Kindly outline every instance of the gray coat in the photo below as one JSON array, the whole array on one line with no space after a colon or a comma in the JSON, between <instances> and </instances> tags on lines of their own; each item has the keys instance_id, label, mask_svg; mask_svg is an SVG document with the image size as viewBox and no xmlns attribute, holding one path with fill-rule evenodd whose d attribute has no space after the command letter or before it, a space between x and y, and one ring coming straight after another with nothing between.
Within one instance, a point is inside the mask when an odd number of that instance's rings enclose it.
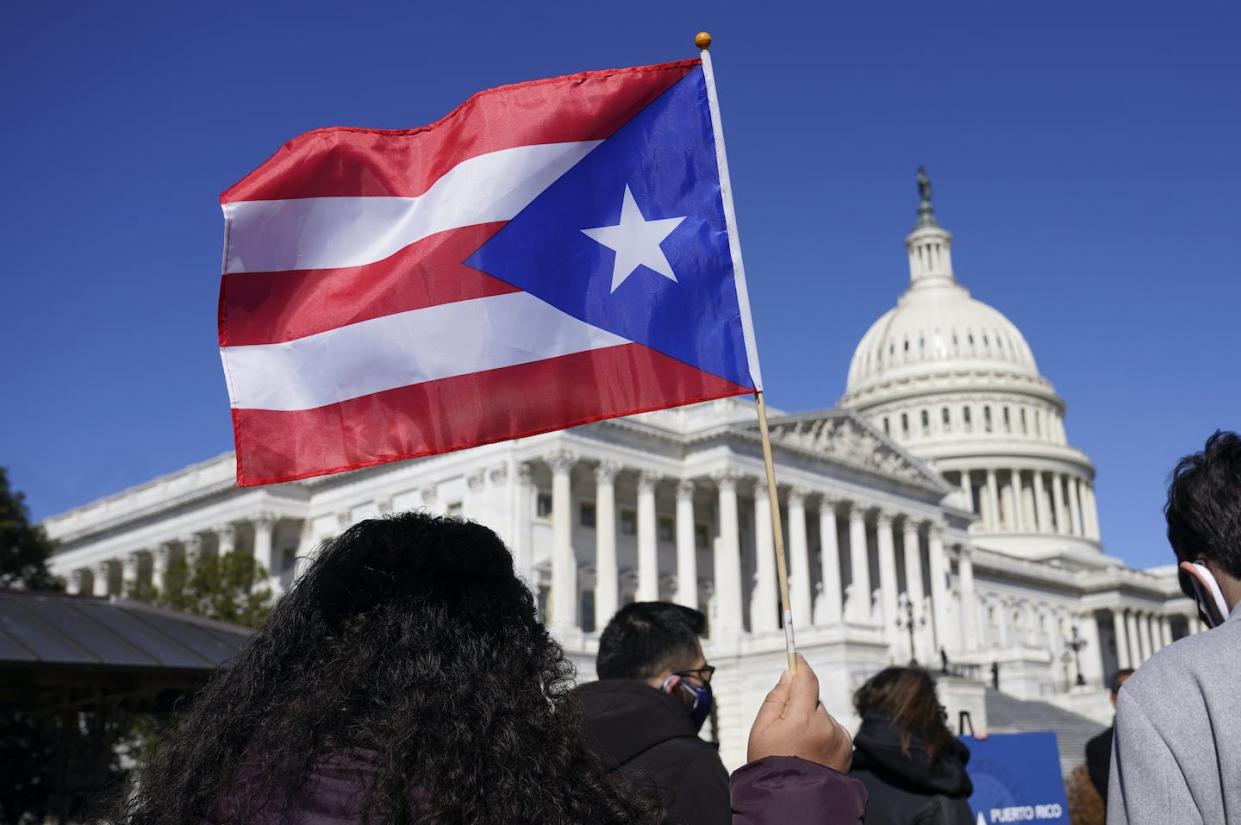
<instances>
[{"instance_id":1,"label":"gray coat","mask_svg":"<svg viewBox=\"0 0 1241 825\"><path fill-rule=\"evenodd\" d=\"M1108 825L1166 825L1170 823L1213 825L1241 824L1241 605L1235 607L1225 625L1181 640L1152 656L1122 687L1118 701L1108 799Z\"/></svg>"}]
</instances>

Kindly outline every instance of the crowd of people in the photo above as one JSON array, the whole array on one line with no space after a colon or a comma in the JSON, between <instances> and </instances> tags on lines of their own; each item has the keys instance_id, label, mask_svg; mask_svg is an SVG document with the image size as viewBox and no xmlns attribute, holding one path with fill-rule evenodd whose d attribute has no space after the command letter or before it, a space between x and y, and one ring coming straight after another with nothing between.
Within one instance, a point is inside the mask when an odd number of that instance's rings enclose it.
<instances>
[{"instance_id":1,"label":"crowd of people","mask_svg":"<svg viewBox=\"0 0 1241 825\"><path fill-rule=\"evenodd\" d=\"M493 532L476 523L411 513L358 523L328 545L231 667L221 671L168 733L119 801L111 819L136 825L409 823L413 825L484 823L668 823L672 825L903 825L908 822L971 825L969 752L948 727L931 675L917 667L889 667L868 680L853 697L861 723L855 738L822 706L817 675L803 658L771 688L751 726L746 764L729 775L715 747L699 735L712 710L712 668L702 650L705 617L697 610L661 602L631 603L618 612L600 636L596 681L573 688L571 666L539 620L531 591L515 574L510 554ZM1182 640L1113 682L1116 728L1088 746L1090 776L1107 800L1109 824L1241 822L1241 692L1241 610L1241 438L1219 433L1176 467L1167 498L1168 532L1184 581L1214 631Z\"/></svg>"}]
</instances>

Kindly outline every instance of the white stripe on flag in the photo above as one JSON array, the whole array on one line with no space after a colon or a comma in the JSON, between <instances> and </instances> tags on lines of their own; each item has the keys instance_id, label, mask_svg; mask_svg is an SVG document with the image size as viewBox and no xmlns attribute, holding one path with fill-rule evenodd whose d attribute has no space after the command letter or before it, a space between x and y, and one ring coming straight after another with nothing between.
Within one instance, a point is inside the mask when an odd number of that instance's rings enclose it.
<instances>
[{"instance_id":1,"label":"white stripe on flag","mask_svg":"<svg viewBox=\"0 0 1241 825\"><path fill-rule=\"evenodd\" d=\"M233 407L288 411L314 408L404 386L628 343L625 339L580 321L523 291L438 305L368 320L283 343L228 347L220 349Z\"/></svg>"},{"instance_id":2,"label":"white stripe on flag","mask_svg":"<svg viewBox=\"0 0 1241 825\"><path fill-rule=\"evenodd\" d=\"M225 273L281 271L359 266L385 259L406 246L438 232L484 223L509 220L601 142L586 141L524 146L489 153L462 161L434 182L425 193L416 197L332 197L232 202L223 204L226 222Z\"/></svg>"}]
</instances>

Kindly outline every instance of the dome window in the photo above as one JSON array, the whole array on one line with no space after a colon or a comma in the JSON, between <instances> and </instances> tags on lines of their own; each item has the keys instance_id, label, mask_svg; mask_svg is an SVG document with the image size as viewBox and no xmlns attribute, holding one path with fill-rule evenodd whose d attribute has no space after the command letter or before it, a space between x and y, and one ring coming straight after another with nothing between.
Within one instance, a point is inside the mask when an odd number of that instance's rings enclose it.
<instances>
[{"instance_id":1,"label":"dome window","mask_svg":"<svg viewBox=\"0 0 1241 825\"><path fill-rule=\"evenodd\" d=\"M930 419L929 412L925 409L921 411L921 426L923 435L930 435Z\"/></svg>"},{"instance_id":2,"label":"dome window","mask_svg":"<svg viewBox=\"0 0 1241 825\"><path fill-rule=\"evenodd\" d=\"M990 341L988 335L985 333L983 333L982 338L984 347L990 349Z\"/></svg>"},{"instance_id":3,"label":"dome window","mask_svg":"<svg viewBox=\"0 0 1241 825\"><path fill-rule=\"evenodd\" d=\"M1023 406L1020 410L1020 419L1022 434L1024 435L1028 435L1028 426L1026 409Z\"/></svg>"},{"instance_id":4,"label":"dome window","mask_svg":"<svg viewBox=\"0 0 1241 825\"><path fill-rule=\"evenodd\" d=\"M907 354L910 350L910 344L909 339L906 338L903 343L903 351Z\"/></svg>"},{"instance_id":5,"label":"dome window","mask_svg":"<svg viewBox=\"0 0 1241 825\"><path fill-rule=\"evenodd\" d=\"M908 414L902 412L901 417L901 427L903 436L909 436L909 423Z\"/></svg>"},{"instance_id":6,"label":"dome window","mask_svg":"<svg viewBox=\"0 0 1241 825\"><path fill-rule=\"evenodd\" d=\"M992 407L989 405L983 407L984 417L984 431L989 433L993 431L992 418Z\"/></svg>"},{"instance_id":7,"label":"dome window","mask_svg":"<svg viewBox=\"0 0 1241 825\"><path fill-rule=\"evenodd\" d=\"M963 422L963 428L965 432L972 432L971 409L967 406L963 406L962 410Z\"/></svg>"},{"instance_id":8,"label":"dome window","mask_svg":"<svg viewBox=\"0 0 1241 825\"><path fill-rule=\"evenodd\" d=\"M1010 409L1007 405L1003 409L1003 417L1004 429L1006 433L1012 431L1011 424Z\"/></svg>"},{"instance_id":9,"label":"dome window","mask_svg":"<svg viewBox=\"0 0 1241 825\"><path fill-rule=\"evenodd\" d=\"M972 346L975 344L975 340L972 332L967 334L967 338L969 345Z\"/></svg>"},{"instance_id":10,"label":"dome window","mask_svg":"<svg viewBox=\"0 0 1241 825\"><path fill-rule=\"evenodd\" d=\"M890 425L890 419L885 416L882 420L883 429L885 434L891 436Z\"/></svg>"},{"instance_id":11,"label":"dome window","mask_svg":"<svg viewBox=\"0 0 1241 825\"><path fill-rule=\"evenodd\" d=\"M949 407L945 406L941 410L941 417L943 430L946 432L951 432L951 419Z\"/></svg>"}]
</instances>

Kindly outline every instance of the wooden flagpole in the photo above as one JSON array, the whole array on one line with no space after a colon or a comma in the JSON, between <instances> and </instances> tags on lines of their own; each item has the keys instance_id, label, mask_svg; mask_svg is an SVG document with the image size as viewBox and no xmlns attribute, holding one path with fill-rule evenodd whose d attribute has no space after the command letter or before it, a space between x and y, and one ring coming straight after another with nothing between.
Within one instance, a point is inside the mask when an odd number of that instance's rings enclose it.
<instances>
[{"instance_id":1,"label":"wooden flagpole","mask_svg":"<svg viewBox=\"0 0 1241 825\"><path fill-rule=\"evenodd\" d=\"M791 608L786 556L785 552L782 526L764 394L760 389L755 395L766 475L778 579L780 603L782 612L789 672L796 674L796 649Z\"/></svg>"},{"instance_id":2,"label":"wooden flagpole","mask_svg":"<svg viewBox=\"0 0 1241 825\"><path fill-rule=\"evenodd\" d=\"M755 395L765 469L773 535L773 544L776 557L780 604L783 619L789 672L796 673L796 652L783 533L765 402L762 389L756 389ZM699 48L708 86L708 97L714 110L712 114L715 128L719 131L718 110L715 98L713 68L708 50L712 40L711 35L704 31L696 34L694 38L695 45ZM731 213L731 193L722 149L723 139L722 132L715 135L721 166L721 185L730 232L736 233ZM734 265L738 266L740 262L739 249L733 249ZM751 357L756 358L756 352L750 352Z\"/></svg>"}]
</instances>

